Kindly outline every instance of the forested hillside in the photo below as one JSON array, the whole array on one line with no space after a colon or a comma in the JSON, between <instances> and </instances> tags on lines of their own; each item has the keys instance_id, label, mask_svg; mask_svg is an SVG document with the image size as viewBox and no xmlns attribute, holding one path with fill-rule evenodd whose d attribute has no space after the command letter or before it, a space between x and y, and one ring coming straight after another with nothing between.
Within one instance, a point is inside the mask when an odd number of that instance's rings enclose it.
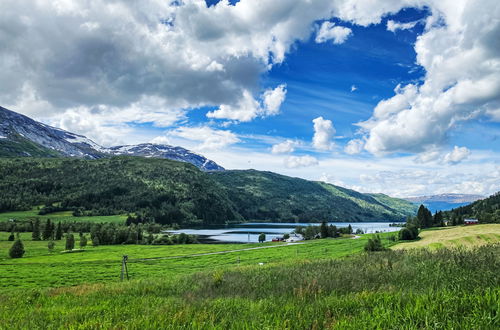
<instances>
[{"instance_id":1,"label":"forested hillside","mask_svg":"<svg viewBox=\"0 0 500 330\"><path fill-rule=\"evenodd\" d=\"M317 182L284 176L271 172L265 172L253 170L235 170L214 173L210 174L226 188L230 199L236 206L240 214L247 219L263 219L286 222L327 221L392 221L404 219L408 215L414 215L416 211L416 206L409 202L379 194L374 195L364 194L348 189L321 182Z\"/></svg>"},{"instance_id":2,"label":"forested hillside","mask_svg":"<svg viewBox=\"0 0 500 330\"><path fill-rule=\"evenodd\" d=\"M444 213L446 218L450 219L477 218L482 223L500 223L500 192L497 193L485 199L479 200L468 205L460 207Z\"/></svg>"},{"instance_id":3,"label":"forested hillside","mask_svg":"<svg viewBox=\"0 0 500 330\"><path fill-rule=\"evenodd\" d=\"M0 212L30 209L35 206L40 207L40 214L71 210L76 216L105 215L132 213L141 221L154 221L164 224L192 225L197 224L219 224L249 220L293 222L346 221L350 222L371 221L396 221L415 213L415 206L409 202L382 195L369 195L328 184L289 177L270 172L263 172L252 170L205 173L190 164L163 159L153 159L137 157L116 157L94 160L58 158L53 159L21 158L0 159Z\"/></svg>"},{"instance_id":4,"label":"forested hillside","mask_svg":"<svg viewBox=\"0 0 500 330\"><path fill-rule=\"evenodd\" d=\"M34 206L47 205L40 211L47 212L62 210L73 210L76 215L107 215L131 212L136 213L144 220L152 220L165 224L220 223L243 220L229 200L225 191L211 178L190 164L163 159L149 159L137 157L116 157L96 160L70 159L66 158L48 159L24 158L0 159L0 211L29 209Z\"/></svg>"}]
</instances>

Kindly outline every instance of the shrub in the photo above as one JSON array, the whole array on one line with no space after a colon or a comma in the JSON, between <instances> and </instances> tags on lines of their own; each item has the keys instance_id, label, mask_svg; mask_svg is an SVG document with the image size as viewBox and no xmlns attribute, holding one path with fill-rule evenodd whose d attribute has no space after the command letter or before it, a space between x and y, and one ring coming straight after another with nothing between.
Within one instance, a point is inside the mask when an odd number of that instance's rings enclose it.
<instances>
[{"instance_id":1,"label":"shrub","mask_svg":"<svg viewBox=\"0 0 500 330\"><path fill-rule=\"evenodd\" d=\"M12 258L21 258L24 254L25 252L23 244L21 240L19 239L17 239L12 246L9 251L9 256Z\"/></svg>"},{"instance_id":2,"label":"shrub","mask_svg":"<svg viewBox=\"0 0 500 330\"><path fill-rule=\"evenodd\" d=\"M66 250L73 250L74 248L75 242L74 235L72 234L67 234L66 238L66 242L65 246Z\"/></svg>"},{"instance_id":3,"label":"shrub","mask_svg":"<svg viewBox=\"0 0 500 330\"><path fill-rule=\"evenodd\" d=\"M49 241L47 245L48 249L49 252L53 252L53 251L55 247L55 242L53 241Z\"/></svg>"},{"instance_id":4,"label":"shrub","mask_svg":"<svg viewBox=\"0 0 500 330\"><path fill-rule=\"evenodd\" d=\"M368 239L368 240L364 248L365 251L370 252L379 251L383 251L387 249L382 245L382 243L380 238L377 234L375 237Z\"/></svg>"},{"instance_id":5,"label":"shrub","mask_svg":"<svg viewBox=\"0 0 500 330\"><path fill-rule=\"evenodd\" d=\"M417 238L418 238L418 229L416 226L412 225L408 225L408 226L403 228L399 231L399 235L398 235L400 240L413 240Z\"/></svg>"}]
</instances>

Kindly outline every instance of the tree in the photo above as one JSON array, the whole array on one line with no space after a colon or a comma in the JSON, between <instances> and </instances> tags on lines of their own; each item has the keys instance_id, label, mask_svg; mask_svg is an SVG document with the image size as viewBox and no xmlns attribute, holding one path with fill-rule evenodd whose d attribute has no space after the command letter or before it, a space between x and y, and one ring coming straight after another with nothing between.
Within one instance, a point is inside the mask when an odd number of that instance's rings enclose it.
<instances>
[{"instance_id":1,"label":"tree","mask_svg":"<svg viewBox=\"0 0 500 330\"><path fill-rule=\"evenodd\" d=\"M41 239L40 236L40 222L37 218L34 223L33 225L32 238L33 241L39 241Z\"/></svg>"},{"instance_id":2,"label":"tree","mask_svg":"<svg viewBox=\"0 0 500 330\"><path fill-rule=\"evenodd\" d=\"M321 223L320 230L321 238L327 238L329 236L329 232L328 227L326 221L324 221Z\"/></svg>"},{"instance_id":3,"label":"tree","mask_svg":"<svg viewBox=\"0 0 500 330\"><path fill-rule=\"evenodd\" d=\"M258 238L259 243L261 243L265 242L266 239L266 235L263 233L261 233Z\"/></svg>"},{"instance_id":4,"label":"tree","mask_svg":"<svg viewBox=\"0 0 500 330\"><path fill-rule=\"evenodd\" d=\"M9 256L12 258L21 258L24 254L25 252L23 244L21 240L19 239L17 239L12 246L9 251Z\"/></svg>"},{"instance_id":5,"label":"tree","mask_svg":"<svg viewBox=\"0 0 500 330\"><path fill-rule=\"evenodd\" d=\"M80 240L79 244L81 249L84 249L87 245L87 241L88 241L85 235L81 235L83 236L80 236Z\"/></svg>"},{"instance_id":6,"label":"tree","mask_svg":"<svg viewBox=\"0 0 500 330\"><path fill-rule=\"evenodd\" d=\"M14 241L15 237L14 232L12 231L9 236L8 239L8 241Z\"/></svg>"},{"instance_id":7,"label":"tree","mask_svg":"<svg viewBox=\"0 0 500 330\"><path fill-rule=\"evenodd\" d=\"M368 239L368 240L365 246L364 245L364 250L368 252L381 251L382 251L386 250L382 243L380 238L379 235L377 235L372 238Z\"/></svg>"},{"instance_id":8,"label":"tree","mask_svg":"<svg viewBox=\"0 0 500 330\"><path fill-rule=\"evenodd\" d=\"M58 223L55 235L55 239L57 240L61 240L62 238L63 233L62 229L61 222L58 222Z\"/></svg>"},{"instance_id":9,"label":"tree","mask_svg":"<svg viewBox=\"0 0 500 330\"><path fill-rule=\"evenodd\" d=\"M42 233L42 239L45 240L51 239L53 235L53 229L54 229L52 224L50 220L51 219L47 219L46 223L44 227L44 229Z\"/></svg>"},{"instance_id":10,"label":"tree","mask_svg":"<svg viewBox=\"0 0 500 330\"><path fill-rule=\"evenodd\" d=\"M348 229L348 234L352 234L353 233L352 226L349 224L347 228L348 228L347 231Z\"/></svg>"},{"instance_id":11,"label":"tree","mask_svg":"<svg viewBox=\"0 0 500 330\"><path fill-rule=\"evenodd\" d=\"M444 227L444 220L442 211L441 211L434 213L433 222L434 226Z\"/></svg>"},{"instance_id":12,"label":"tree","mask_svg":"<svg viewBox=\"0 0 500 330\"><path fill-rule=\"evenodd\" d=\"M418 208L417 216L419 227L423 228L427 228L431 227L433 223L433 219L432 214L424 205L420 205L419 210Z\"/></svg>"},{"instance_id":13,"label":"tree","mask_svg":"<svg viewBox=\"0 0 500 330\"><path fill-rule=\"evenodd\" d=\"M49 252L53 252L55 247L55 242L51 240L50 240L47 245L48 249Z\"/></svg>"},{"instance_id":14,"label":"tree","mask_svg":"<svg viewBox=\"0 0 500 330\"><path fill-rule=\"evenodd\" d=\"M66 250L73 250L74 248L75 242L74 235L72 234L67 234L66 237L66 242L65 246Z\"/></svg>"}]
</instances>

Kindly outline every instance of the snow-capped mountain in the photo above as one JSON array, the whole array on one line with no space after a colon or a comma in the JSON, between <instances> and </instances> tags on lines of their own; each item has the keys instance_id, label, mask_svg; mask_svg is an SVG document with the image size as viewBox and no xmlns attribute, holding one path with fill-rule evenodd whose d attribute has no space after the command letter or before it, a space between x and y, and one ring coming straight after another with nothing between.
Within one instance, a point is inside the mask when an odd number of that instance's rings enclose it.
<instances>
[{"instance_id":1,"label":"snow-capped mountain","mask_svg":"<svg viewBox=\"0 0 500 330\"><path fill-rule=\"evenodd\" d=\"M210 171L225 170L220 166L212 161L181 147L148 143L136 145L120 146L108 148L104 148L86 137L40 123L28 117L0 107L0 156L25 156L48 157L72 157L94 159L118 155L124 155L171 159L190 163L203 170Z\"/></svg>"},{"instance_id":2,"label":"snow-capped mountain","mask_svg":"<svg viewBox=\"0 0 500 330\"><path fill-rule=\"evenodd\" d=\"M115 155L128 155L159 158L165 158L180 161L188 162L203 170L210 171L219 171L224 169L213 161L206 158L181 147L177 147L168 145L161 144L143 143L145 144L119 146L108 148L105 152Z\"/></svg>"}]
</instances>

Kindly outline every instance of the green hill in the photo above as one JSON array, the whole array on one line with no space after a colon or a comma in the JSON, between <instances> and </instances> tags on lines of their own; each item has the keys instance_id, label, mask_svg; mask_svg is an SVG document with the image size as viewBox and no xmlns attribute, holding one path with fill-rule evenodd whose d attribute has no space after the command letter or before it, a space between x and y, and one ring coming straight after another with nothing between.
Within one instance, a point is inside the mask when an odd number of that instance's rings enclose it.
<instances>
[{"instance_id":1,"label":"green hill","mask_svg":"<svg viewBox=\"0 0 500 330\"><path fill-rule=\"evenodd\" d=\"M449 219L476 218L482 223L500 223L500 192L497 193L487 198L480 200L474 202L465 206L459 207L452 210L444 213L444 216Z\"/></svg>"},{"instance_id":2,"label":"green hill","mask_svg":"<svg viewBox=\"0 0 500 330\"><path fill-rule=\"evenodd\" d=\"M220 224L250 220L294 222L345 221L351 222L370 221L395 221L415 213L415 206L408 202L383 195L370 195L324 183L289 177L273 173L251 170L204 173L190 164L163 159L153 159L137 157L115 157L95 160L56 158L10 158L0 159L0 212L31 209L35 206L43 206L42 212L70 211L79 216L100 216L133 213L144 221L151 220L165 224L177 224L186 226L198 224Z\"/></svg>"},{"instance_id":3,"label":"green hill","mask_svg":"<svg viewBox=\"0 0 500 330\"><path fill-rule=\"evenodd\" d=\"M241 215L247 220L267 220L287 222L334 221L360 222L365 221L389 221L402 220L405 216L415 214L416 206L409 202L380 194L374 195L364 194L348 189L321 182L317 182L280 175L275 173L252 170L233 170L213 173L209 174L213 177L227 189L229 198L234 204Z\"/></svg>"}]
</instances>

